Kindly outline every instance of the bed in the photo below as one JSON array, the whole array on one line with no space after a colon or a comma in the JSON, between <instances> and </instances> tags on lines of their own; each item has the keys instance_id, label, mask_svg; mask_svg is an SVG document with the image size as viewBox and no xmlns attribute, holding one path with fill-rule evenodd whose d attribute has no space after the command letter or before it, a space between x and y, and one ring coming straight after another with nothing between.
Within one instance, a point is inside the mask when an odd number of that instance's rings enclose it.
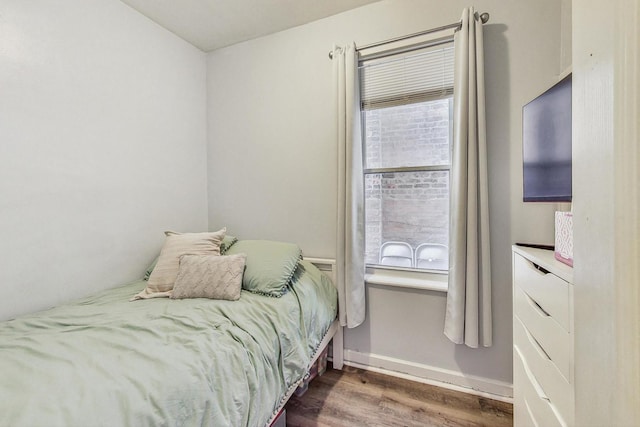
<instances>
[{"instance_id":1,"label":"bed","mask_svg":"<svg viewBox=\"0 0 640 427\"><path fill-rule=\"evenodd\" d=\"M63 306L0 323L0 424L15 426L80 426L103 425L158 426L162 425L267 426L271 424L318 356L336 332L337 293L330 279L308 260L297 260L282 295L275 297L242 289L238 301L201 298L155 298L131 302L131 297L145 290L148 283L142 279ZM319 265L326 265L325 260L314 260ZM245 275L251 265L248 257Z\"/></svg>"}]
</instances>

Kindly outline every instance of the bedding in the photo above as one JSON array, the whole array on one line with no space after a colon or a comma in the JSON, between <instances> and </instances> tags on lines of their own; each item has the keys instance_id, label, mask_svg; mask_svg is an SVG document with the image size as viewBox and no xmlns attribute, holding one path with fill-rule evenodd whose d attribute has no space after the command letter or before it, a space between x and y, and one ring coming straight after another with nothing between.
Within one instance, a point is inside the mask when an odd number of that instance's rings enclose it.
<instances>
[{"instance_id":1,"label":"bedding","mask_svg":"<svg viewBox=\"0 0 640 427\"><path fill-rule=\"evenodd\" d=\"M128 300L146 287L143 279L64 306L0 323L0 402L1 424L13 426L166 426L185 425L225 426L263 426L272 417L284 398L305 375L313 355L336 316L338 298L332 284L317 268L307 261L300 261L286 293L279 298L272 298L242 290L240 300L184 299L156 298L133 302Z\"/></svg>"}]
</instances>

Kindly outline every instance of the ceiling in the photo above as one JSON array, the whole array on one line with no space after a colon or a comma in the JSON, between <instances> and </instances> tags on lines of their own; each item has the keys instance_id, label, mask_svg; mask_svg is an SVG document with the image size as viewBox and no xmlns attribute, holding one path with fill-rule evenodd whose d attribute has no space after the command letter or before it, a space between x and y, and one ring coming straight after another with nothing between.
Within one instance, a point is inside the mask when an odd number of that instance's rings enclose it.
<instances>
[{"instance_id":1,"label":"ceiling","mask_svg":"<svg viewBox=\"0 0 640 427\"><path fill-rule=\"evenodd\" d=\"M204 51L209 51L283 30L304 24L362 6L380 0L179 0L121 0L157 23Z\"/></svg>"}]
</instances>

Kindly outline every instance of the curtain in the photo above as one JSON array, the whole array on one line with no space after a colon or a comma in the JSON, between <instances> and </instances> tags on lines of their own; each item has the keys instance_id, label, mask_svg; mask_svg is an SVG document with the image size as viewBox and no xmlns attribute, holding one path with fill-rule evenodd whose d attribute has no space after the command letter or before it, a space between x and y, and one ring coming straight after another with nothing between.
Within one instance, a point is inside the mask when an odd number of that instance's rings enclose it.
<instances>
[{"instance_id":1,"label":"curtain","mask_svg":"<svg viewBox=\"0 0 640 427\"><path fill-rule=\"evenodd\" d=\"M333 47L333 70L335 86L335 105L337 129L338 161L336 274L339 297L339 319L342 326L353 328L361 324L365 319L364 248L364 200L361 125L358 67L358 55L354 42L344 47Z\"/></svg>"},{"instance_id":2,"label":"curtain","mask_svg":"<svg viewBox=\"0 0 640 427\"><path fill-rule=\"evenodd\" d=\"M453 342L475 348L482 346L487 347L492 345L491 281L490 262L486 134L484 102L484 69L482 23L472 7L463 11L461 29L454 35L455 56L454 85L454 133L451 184L450 229L450 268L444 333Z\"/></svg>"}]
</instances>

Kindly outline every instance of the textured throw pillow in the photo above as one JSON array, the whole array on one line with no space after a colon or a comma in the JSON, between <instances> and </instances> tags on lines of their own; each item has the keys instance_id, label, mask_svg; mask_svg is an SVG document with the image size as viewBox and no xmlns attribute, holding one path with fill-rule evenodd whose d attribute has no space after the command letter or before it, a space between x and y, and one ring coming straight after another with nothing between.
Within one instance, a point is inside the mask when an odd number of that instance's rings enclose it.
<instances>
[{"instance_id":1,"label":"textured throw pillow","mask_svg":"<svg viewBox=\"0 0 640 427\"><path fill-rule=\"evenodd\" d=\"M246 258L245 254L238 254L229 256L201 255L183 255L180 259L180 266L171 297L175 299L190 298L204 298L230 300L239 300L242 287L242 280Z\"/></svg>"},{"instance_id":2,"label":"textured throw pillow","mask_svg":"<svg viewBox=\"0 0 640 427\"><path fill-rule=\"evenodd\" d=\"M250 292L275 297L279 297L287 292L290 280L298 265L298 261L302 256L302 251L297 245L290 243L261 240L240 240L227 251L227 255L242 253L246 254L246 267L242 287Z\"/></svg>"},{"instance_id":3,"label":"textured throw pillow","mask_svg":"<svg viewBox=\"0 0 640 427\"><path fill-rule=\"evenodd\" d=\"M226 232L225 228L216 232L194 233L178 233L169 231L165 232L166 238L157 263L148 280L147 287L141 292L132 298L132 300L160 297L166 297L170 296L179 268L179 260L182 255L220 255L220 244Z\"/></svg>"}]
</instances>

